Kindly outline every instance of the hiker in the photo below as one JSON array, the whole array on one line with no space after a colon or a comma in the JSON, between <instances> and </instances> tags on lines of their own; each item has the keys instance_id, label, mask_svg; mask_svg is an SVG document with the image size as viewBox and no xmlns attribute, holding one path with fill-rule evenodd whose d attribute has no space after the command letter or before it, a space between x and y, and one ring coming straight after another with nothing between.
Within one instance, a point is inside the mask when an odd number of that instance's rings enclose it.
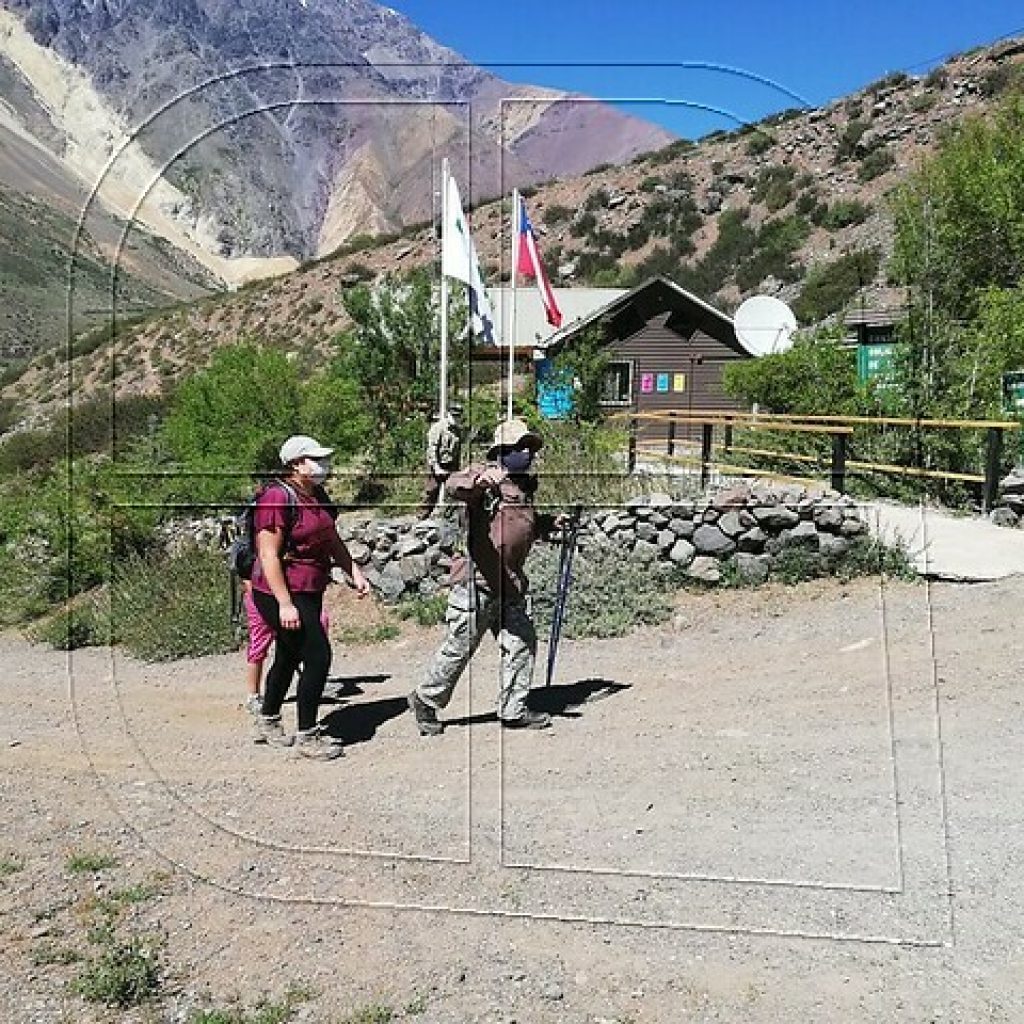
<instances>
[{"instance_id":1,"label":"hiker","mask_svg":"<svg viewBox=\"0 0 1024 1024\"><path fill-rule=\"evenodd\" d=\"M252 574L252 595L256 610L273 631L276 642L274 662L267 675L258 731L258 741L283 746L294 746L299 755L327 761L343 754L342 744L322 736L317 724L318 709L330 666L331 649L321 618L323 597L334 564L348 574L361 599L369 592L369 584L338 534L331 510L318 492L330 472L331 450L308 436L298 435L286 439L279 452L284 471L282 482L293 490L298 509L292 510L291 499L282 486L268 486L257 500L254 522L258 558ZM281 708L298 666L302 665L297 687L297 731L294 738L285 733L281 720Z\"/></svg>"},{"instance_id":2,"label":"hiker","mask_svg":"<svg viewBox=\"0 0 1024 1024\"><path fill-rule=\"evenodd\" d=\"M444 727L436 713L448 704L458 680L488 628L497 637L501 652L501 680L497 715L503 727L539 729L551 726L550 715L527 708L527 696L531 687L537 640L526 597L528 584L524 571L525 560L536 538L548 538L565 518L536 513L533 502L538 479L530 472L535 454L544 444L522 419L509 419L498 426L487 454L488 464L471 466L448 477L447 487L452 497L466 505L468 521L468 557L454 560L450 578L453 585L447 605L445 638L423 681L407 698L421 735L439 735Z\"/></svg>"},{"instance_id":3,"label":"hiker","mask_svg":"<svg viewBox=\"0 0 1024 1024\"><path fill-rule=\"evenodd\" d=\"M259 613L252 596L252 587L251 580L243 579L239 581L242 589L242 604L246 615L248 639L246 651L246 695L244 706L247 711L254 715L262 714L261 686L265 659L274 640L274 632ZM320 621L325 634L329 636L329 618L325 607L321 612Z\"/></svg>"},{"instance_id":4,"label":"hiker","mask_svg":"<svg viewBox=\"0 0 1024 1024\"><path fill-rule=\"evenodd\" d=\"M425 519L431 516L440 497L442 489L452 472L458 470L460 464L462 440L461 420L462 406L452 403L444 417L435 412L428 432L426 450L427 474L419 518Z\"/></svg>"}]
</instances>

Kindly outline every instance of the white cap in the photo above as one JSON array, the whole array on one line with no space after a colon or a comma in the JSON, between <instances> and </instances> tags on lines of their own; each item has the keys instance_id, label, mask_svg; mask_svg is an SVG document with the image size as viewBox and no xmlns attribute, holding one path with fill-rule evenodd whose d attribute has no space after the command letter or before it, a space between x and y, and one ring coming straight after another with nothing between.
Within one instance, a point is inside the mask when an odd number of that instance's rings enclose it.
<instances>
[{"instance_id":1,"label":"white cap","mask_svg":"<svg viewBox=\"0 0 1024 1024\"><path fill-rule=\"evenodd\" d=\"M288 438L281 447L279 453L281 464L286 465L306 457L315 458L324 458L332 455L334 449L322 446L312 437L305 435L295 435Z\"/></svg>"}]
</instances>

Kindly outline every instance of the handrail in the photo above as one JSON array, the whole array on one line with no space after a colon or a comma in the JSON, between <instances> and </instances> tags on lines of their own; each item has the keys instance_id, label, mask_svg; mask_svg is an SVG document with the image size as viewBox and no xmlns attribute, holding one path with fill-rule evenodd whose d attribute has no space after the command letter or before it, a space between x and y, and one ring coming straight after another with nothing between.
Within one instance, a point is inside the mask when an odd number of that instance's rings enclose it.
<instances>
[{"instance_id":1,"label":"handrail","mask_svg":"<svg viewBox=\"0 0 1024 1024\"><path fill-rule=\"evenodd\" d=\"M660 421L674 418L702 422L725 420L733 423L742 422L745 426L750 422L865 424L973 429L995 428L1009 430L1018 430L1022 428L1021 421L929 419L923 418L785 414L741 412L734 410L656 410L643 413L616 412L609 418L630 418Z\"/></svg>"}]
</instances>

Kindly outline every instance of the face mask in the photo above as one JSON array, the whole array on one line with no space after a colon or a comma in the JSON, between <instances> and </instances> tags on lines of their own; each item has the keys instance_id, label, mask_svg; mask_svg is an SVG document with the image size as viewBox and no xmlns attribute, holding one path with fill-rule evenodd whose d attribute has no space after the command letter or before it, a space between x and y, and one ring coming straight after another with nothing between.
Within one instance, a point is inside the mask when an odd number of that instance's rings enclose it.
<instances>
[{"instance_id":1,"label":"face mask","mask_svg":"<svg viewBox=\"0 0 1024 1024\"><path fill-rule=\"evenodd\" d=\"M307 458L303 464L303 472L314 484L319 485L323 483L329 476L331 469L331 463L329 459L319 459Z\"/></svg>"},{"instance_id":2,"label":"face mask","mask_svg":"<svg viewBox=\"0 0 1024 1024\"><path fill-rule=\"evenodd\" d=\"M529 450L515 449L500 456L500 461L503 467L511 474L522 474L528 472L532 465L533 459L533 452Z\"/></svg>"}]
</instances>

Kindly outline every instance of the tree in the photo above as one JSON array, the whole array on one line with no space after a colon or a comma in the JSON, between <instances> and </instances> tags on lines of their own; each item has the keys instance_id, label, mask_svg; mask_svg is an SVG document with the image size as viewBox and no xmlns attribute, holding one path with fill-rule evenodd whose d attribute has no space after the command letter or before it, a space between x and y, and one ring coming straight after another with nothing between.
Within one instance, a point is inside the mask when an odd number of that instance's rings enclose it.
<instances>
[{"instance_id":1,"label":"tree","mask_svg":"<svg viewBox=\"0 0 1024 1024\"><path fill-rule=\"evenodd\" d=\"M605 324L599 321L579 331L553 360L552 369L545 383L554 389L567 388L572 390L572 417L579 422L598 423L603 417L603 408L601 404L609 362L606 347L607 342Z\"/></svg>"},{"instance_id":2,"label":"tree","mask_svg":"<svg viewBox=\"0 0 1024 1024\"><path fill-rule=\"evenodd\" d=\"M827 415L851 414L857 411L865 393L858 380L854 352L840 346L841 333L832 329L801 338L788 350L755 359L732 362L725 367L722 385L726 393L750 405L756 404L764 411L786 414Z\"/></svg>"},{"instance_id":3,"label":"tree","mask_svg":"<svg viewBox=\"0 0 1024 1024\"><path fill-rule=\"evenodd\" d=\"M901 280L916 291L915 301L958 320L971 319L978 310L979 298L986 288L1016 289L1024 277L1024 94L1010 96L991 118L970 117L944 139L939 148L894 196L895 225L894 269Z\"/></svg>"},{"instance_id":4,"label":"tree","mask_svg":"<svg viewBox=\"0 0 1024 1024\"><path fill-rule=\"evenodd\" d=\"M344 305L355 326L339 339L339 371L355 382L369 422L370 443L379 464L391 468L408 468L421 462L428 412L437 405L439 386L440 340L440 311L431 279L426 270L415 271L404 278L390 277L376 288L360 285L345 293ZM458 380L466 357L464 344L450 344L449 380ZM449 338L459 338L466 322L465 307L457 301L449 323Z\"/></svg>"},{"instance_id":5,"label":"tree","mask_svg":"<svg viewBox=\"0 0 1024 1024\"><path fill-rule=\"evenodd\" d=\"M208 367L180 385L166 421L164 431L167 444L176 459L193 469L250 472L271 467L276 461L277 446L289 435L301 432L300 389L296 370L282 352L241 345L217 351Z\"/></svg>"}]
</instances>

